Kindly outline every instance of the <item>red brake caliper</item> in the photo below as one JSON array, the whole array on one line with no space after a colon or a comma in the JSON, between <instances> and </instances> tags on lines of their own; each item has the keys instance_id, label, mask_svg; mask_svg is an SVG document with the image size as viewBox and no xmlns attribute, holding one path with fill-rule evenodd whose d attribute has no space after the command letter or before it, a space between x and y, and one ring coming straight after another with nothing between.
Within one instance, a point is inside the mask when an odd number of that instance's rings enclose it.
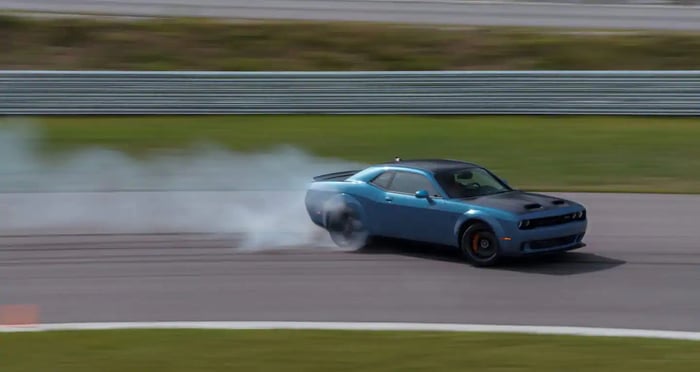
<instances>
[{"instance_id":1,"label":"red brake caliper","mask_svg":"<svg viewBox=\"0 0 700 372\"><path fill-rule=\"evenodd\" d=\"M472 250L475 252L473 253L478 253L479 246L478 244L480 236L477 232L474 237L472 241Z\"/></svg>"}]
</instances>

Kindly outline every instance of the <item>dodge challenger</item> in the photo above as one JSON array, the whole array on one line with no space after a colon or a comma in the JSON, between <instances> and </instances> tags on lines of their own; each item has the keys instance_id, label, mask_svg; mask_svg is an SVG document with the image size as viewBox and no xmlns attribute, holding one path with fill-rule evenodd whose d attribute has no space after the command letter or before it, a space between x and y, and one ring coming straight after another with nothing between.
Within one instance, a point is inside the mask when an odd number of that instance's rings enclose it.
<instances>
[{"instance_id":1,"label":"dodge challenger","mask_svg":"<svg viewBox=\"0 0 700 372\"><path fill-rule=\"evenodd\" d=\"M397 157L394 161L370 166L364 169L331 173L317 176L309 185L305 199L306 209L313 223L327 230L336 245L353 249L364 247L375 237L386 237L457 247L466 261L475 266L493 266L503 258L573 250L585 246L582 241L587 229L587 212L583 205L571 200L516 189L484 167L463 161L440 159L403 160Z\"/></svg>"}]
</instances>

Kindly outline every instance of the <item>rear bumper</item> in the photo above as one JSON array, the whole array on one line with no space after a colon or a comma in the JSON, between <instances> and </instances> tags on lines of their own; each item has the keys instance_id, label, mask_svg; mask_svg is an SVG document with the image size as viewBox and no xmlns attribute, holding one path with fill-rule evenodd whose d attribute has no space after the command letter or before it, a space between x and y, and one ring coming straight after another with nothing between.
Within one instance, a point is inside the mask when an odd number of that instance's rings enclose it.
<instances>
[{"instance_id":1,"label":"rear bumper","mask_svg":"<svg viewBox=\"0 0 700 372\"><path fill-rule=\"evenodd\" d=\"M323 204L329 199L332 194L322 191L314 190L310 190L306 192L305 201L305 208L310 219L315 225L325 228L324 223Z\"/></svg>"},{"instance_id":2,"label":"rear bumper","mask_svg":"<svg viewBox=\"0 0 700 372\"><path fill-rule=\"evenodd\" d=\"M509 236L500 237L501 250L503 255L508 256L519 256L532 255L577 249L584 246L583 239L586 233L587 225L587 221L580 221L557 226L545 227L532 230L516 230Z\"/></svg>"}]
</instances>

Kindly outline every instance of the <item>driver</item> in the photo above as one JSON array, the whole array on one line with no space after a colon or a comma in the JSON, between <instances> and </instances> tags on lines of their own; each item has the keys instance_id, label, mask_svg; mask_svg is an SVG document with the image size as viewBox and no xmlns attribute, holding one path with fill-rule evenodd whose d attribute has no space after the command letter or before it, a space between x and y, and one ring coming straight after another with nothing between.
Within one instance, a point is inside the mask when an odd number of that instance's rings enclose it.
<instances>
[{"instance_id":1,"label":"driver","mask_svg":"<svg viewBox=\"0 0 700 372\"><path fill-rule=\"evenodd\" d=\"M455 174L454 179L455 186L453 187L458 187L460 190L460 194L467 196L476 196L476 189L478 189L478 184L473 181L474 176L473 172L467 170Z\"/></svg>"},{"instance_id":2,"label":"driver","mask_svg":"<svg viewBox=\"0 0 700 372\"><path fill-rule=\"evenodd\" d=\"M467 170L463 170L455 173L448 172L435 176L438 178L441 185L450 197L457 198L463 198L472 197L478 195L479 185L478 183L474 182L474 172Z\"/></svg>"},{"instance_id":3,"label":"driver","mask_svg":"<svg viewBox=\"0 0 700 372\"><path fill-rule=\"evenodd\" d=\"M464 187L467 186L478 186L474 180L474 176L473 172L469 171L463 171L456 174L455 177L456 182L460 184L460 185Z\"/></svg>"}]
</instances>

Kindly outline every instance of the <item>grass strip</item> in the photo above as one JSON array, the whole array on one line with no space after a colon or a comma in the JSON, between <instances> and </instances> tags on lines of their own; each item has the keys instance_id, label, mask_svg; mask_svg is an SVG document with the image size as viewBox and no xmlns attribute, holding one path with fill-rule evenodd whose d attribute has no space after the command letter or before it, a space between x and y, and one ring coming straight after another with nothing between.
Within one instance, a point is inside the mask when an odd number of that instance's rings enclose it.
<instances>
[{"instance_id":1,"label":"grass strip","mask_svg":"<svg viewBox=\"0 0 700 372\"><path fill-rule=\"evenodd\" d=\"M149 116L145 117L42 117L35 119L44 134L40 146L48 155L95 145L124 151L135 156L144 156L156 150L171 149L184 149L196 143L214 143L236 151L258 152L270 150L281 145L292 145L317 155L370 163L387 161L398 155L404 158L453 158L476 162L492 169L518 187L539 190L691 193L700 192L700 119L688 118L494 116L453 116L449 117L403 116Z\"/></svg>"},{"instance_id":2,"label":"grass strip","mask_svg":"<svg viewBox=\"0 0 700 372\"><path fill-rule=\"evenodd\" d=\"M505 371L540 372L569 370L602 372L636 371L697 371L700 367L697 342L648 339L474 333L263 330L247 331L203 330L116 330L112 331L73 331L5 334L1 336L2 346L0 362L3 372L38 371L66 372L97 371L107 372L164 370L172 372L229 371L469 371Z\"/></svg>"},{"instance_id":3,"label":"grass strip","mask_svg":"<svg viewBox=\"0 0 700 372\"><path fill-rule=\"evenodd\" d=\"M0 17L0 69L71 69L170 70L402 70L539 70L543 69L584 70L594 69L667 70L700 68L700 34L696 32L628 31L601 32L531 28L495 27L452 27L343 22L256 21L235 22L195 19L153 19L145 20L21 17L5 15Z\"/></svg>"}]
</instances>

